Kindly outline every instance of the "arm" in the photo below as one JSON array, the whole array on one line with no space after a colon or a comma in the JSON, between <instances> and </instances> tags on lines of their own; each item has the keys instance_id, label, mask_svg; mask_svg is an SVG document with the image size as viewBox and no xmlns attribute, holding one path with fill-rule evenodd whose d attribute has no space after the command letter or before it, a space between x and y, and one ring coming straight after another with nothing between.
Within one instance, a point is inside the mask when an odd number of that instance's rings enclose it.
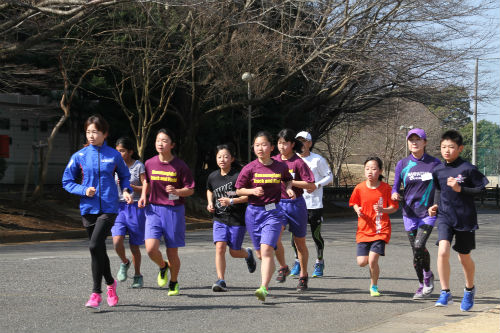
<instances>
[{"instance_id":1,"label":"arm","mask_svg":"<svg viewBox=\"0 0 500 333\"><path fill-rule=\"evenodd\" d=\"M394 200L400 200L401 198L399 194L399 190L401 186L401 177L400 177L402 169L402 160L400 160L397 164L395 169L394 178L394 182L393 184L391 194L392 192L391 199Z\"/></svg>"},{"instance_id":2,"label":"arm","mask_svg":"<svg viewBox=\"0 0 500 333\"><path fill-rule=\"evenodd\" d=\"M145 207L146 203L146 197L149 191L150 184L145 179L143 182L142 191L141 196L138 202L138 207L143 208Z\"/></svg>"},{"instance_id":3,"label":"arm","mask_svg":"<svg viewBox=\"0 0 500 333\"><path fill-rule=\"evenodd\" d=\"M315 180L315 184L316 188L323 187L327 185L332 182L333 178L333 176L332 172L329 167L327 161L322 157L321 157L318 164L318 172L321 178Z\"/></svg>"},{"instance_id":4,"label":"arm","mask_svg":"<svg viewBox=\"0 0 500 333\"><path fill-rule=\"evenodd\" d=\"M304 189L312 192L313 191L317 188L315 183L311 182L311 183L305 181L301 181L293 180L291 184L295 187Z\"/></svg>"},{"instance_id":5,"label":"arm","mask_svg":"<svg viewBox=\"0 0 500 333\"><path fill-rule=\"evenodd\" d=\"M87 187L76 182L77 175L82 171L77 160L76 156L72 156L63 174L62 183L64 189L70 193L82 196L86 196L87 191L94 187ZM95 187L94 192L95 194Z\"/></svg>"},{"instance_id":6,"label":"arm","mask_svg":"<svg viewBox=\"0 0 500 333\"><path fill-rule=\"evenodd\" d=\"M358 217L363 217L362 208L363 207L361 207L356 204L355 205L354 203L353 208L355 211Z\"/></svg>"},{"instance_id":7,"label":"arm","mask_svg":"<svg viewBox=\"0 0 500 333\"><path fill-rule=\"evenodd\" d=\"M142 193L142 189L143 185L142 184L144 183L145 179L145 173L141 173L140 176L141 185L136 185L130 184L134 192L138 193Z\"/></svg>"},{"instance_id":8,"label":"arm","mask_svg":"<svg viewBox=\"0 0 500 333\"><path fill-rule=\"evenodd\" d=\"M243 196L247 196L247 197L251 195L257 196L261 196L265 193L264 192L263 188L259 186L260 187L252 188L241 188L236 190L236 194L241 197Z\"/></svg>"},{"instance_id":9,"label":"arm","mask_svg":"<svg viewBox=\"0 0 500 333\"><path fill-rule=\"evenodd\" d=\"M213 192L207 189L206 193L207 201L207 210L212 213L216 212L213 204Z\"/></svg>"},{"instance_id":10,"label":"arm","mask_svg":"<svg viewBox=\"0 0 500 333\"><path fill-rule=\"evenodd\" d=\"M218 199L222 206L228 206L236 204L240 204L243 203L248 202L248 196L242 196L235 198L231 198L225 197Z\"/></svg>"},{"instance_id":11,"label":"arm","mask_svg":"<svg viewBox=\"0 0 500 333\"><path fill-rule=\"evenodd\" d=\"M286 182L285 181L286 191L286 192L291 199L295 199L296 197L296 195L292 188L293 186L293 181L291 180Z\"/></svg>"},{"instance_id":12,"label":"arm","mask_svg":"<svg viewBox=\"0 0 500 333\"><path fill-rule=\"evenodd\" d=\"M177 189L173 186L171 185L167 185L166 187L166 191L167 193L176 195L180 197L187 197L192 195L193 193L194 195L194 189L186 187L180 188L182 189Z\"/></svg>"}]
</instances>

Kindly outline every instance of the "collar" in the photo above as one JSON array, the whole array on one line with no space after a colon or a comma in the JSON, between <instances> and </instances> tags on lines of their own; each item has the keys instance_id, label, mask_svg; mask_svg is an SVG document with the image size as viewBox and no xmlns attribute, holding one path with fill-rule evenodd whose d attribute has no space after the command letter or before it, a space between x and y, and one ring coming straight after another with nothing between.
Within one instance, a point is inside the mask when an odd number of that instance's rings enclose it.
<instances>
[{"instance_id":1,"label":"collar","mask_svg":"<svg viewBox=\"0 0 500 333\"><path fill-rule=\"evenodd\" d=\"M455 167L456 167L463 163L463 161L460 156L457 159L450 163L446 162L445 163L446 166Z\"/></svg>"},{"instance_id":2,"label":"collar","mask_svg":"<svg viewBox=\"0 0 500 333\"><path fill-rule=\"evenodd\" d=\"M418 159L416 158L410 153L410 156L409 156L411 160L416 162L419 161L423 161L425 158L427 154L426 155L425 151L421 158Z\"/></svg>"}]
</instances>

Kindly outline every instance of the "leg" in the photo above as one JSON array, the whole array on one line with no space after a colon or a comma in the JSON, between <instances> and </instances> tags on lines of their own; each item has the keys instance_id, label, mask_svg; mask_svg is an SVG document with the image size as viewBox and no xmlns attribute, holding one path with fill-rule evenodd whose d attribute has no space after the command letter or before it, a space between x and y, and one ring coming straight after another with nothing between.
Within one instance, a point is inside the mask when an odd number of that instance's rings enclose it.
<instances>
[{"instance_id":1,"label":"leg","mask_svg":"<svg viewBox=\"0 0 500 333\"><path fill-rule=\"evenodd\" d=\"M468 254L463 254L459 253L458 258L462 266L465 278L465 284L466 288L472 288L474 287L475 265L474 261L473 261L470 253Z\"/></svg>"},{"instance_id":2,"label":"leg","mask_svg":"<svg viewBox=\"0 0 500 333\"><path fill-rule=\"evenodd\" d=\"M227 244L226 242L219 241L217 242L216 243L216 254L215 259L216 271L218 279L222 279L223 280L225 279L224 274L225 276L226 263L225 256Z\"/></svg>"},{"instance_id":3,"label":"leg","mask_svg":"<svg viewBox=\"0 0 500 333\"><path fill-rule=\"evenodd\" d=\"M135 271L135 276L140 276L141 274L140 269L141 265L142 257L139 245L134 245L130 244L130 248L132 255L132 259Z\"/></svg>"},{"instance_id":4,"label":"leg","mask_svg":"<svg viewBox=\"0 0 500 333\"><path fill-rule=\"evenodd\" d=\"M235 250L230 248L229 251L230 255L234 258L245 258L245 260L249 256L247 251L243 249Z\"/></svg>"},{"instance_id":5,"label":"leg","mask_svg":"<svg viewBox=\"0 0 500 333\"><path fill-rule=\"evenodd\" d=\"M261 272L261 281L262 279L261 285L265 286L267 289L275 269L276 268L274 260L274 249L272 246L265 244L261 244L261 248L258 252L258 258L262 257Z\"/></svg>"},{"instance_id":6,"label":"leg","mask_svg":"<svg viewBox=\"0 0 500 333\"><path fill-rule=\"evenodd\" d=\"M124 236L120 235L121 236L113 236L113 243L115 251L119 257L121 259L122 263L127 264L128 262L128 260L126 256L124 242Z\"/></svg>"},{"instance_id":7,"label":"leg","mask_svg":"<svg viewBox=\"0 0 500 333\"><path fill-rule=\"evenodd\" d=\"M293 234L291 234L291 242L292 248L294 251L295 255L295 259L298 260L298 254L297 249L295 243Z\"/></svg>"},{"instance_id":8,"label":"leg","mask_svg":"<svg viewBox=\"0 0 500 333\"><path fill-rule=\"evenodd\" d=\"M308 275L307 269L309 253L308 254L308 249L306 243L306 238L304 237L294 237L296 245L298 252L299 260L301 269L300 273L300 277L307 277Z\"/></svg>"},{"instance_id":9,"label":"leg","mask_svg":"<svg viewBox=\"0 0 500 333\"><path fill-rule=\"evenodd\" d=\"M421 263L421 259L420 261L415 247L415 242L417 235L418 229L412 230L407 232L409 240L413 255L413 266L420 284L423 284L423 272Z\"/></svg>"},{"instance_id":10,"label":"leg","mask_svg":"<svg viewBox=\"0 0 500 333\"><path fill-rule=\"evenodd\" d=\"M167 255L169 266L171 277L170 275L170 280L173 282L177 282L178 276L178 272L179 274L181 264L180 259L178 255L178 248L167 248Z\"/></svg>"},{"instance_id":11,"label":"leg","mask_svg":"<svg viewBox=\"0 0 500 333\"><path fill-rule=\"evenodd\" d=\"M283 226L277 243L277 247L275 253L277 260L280 266L280 268L282 268L286 267L285 251L282 242L282 238L283 232L285 229L285 227Z\"/></svg>"},{"instance_id":12,"label":"leg","mask_svg":"<svg viewBox=\"0 0 500 333\"><path fill-rule=\"evenodd\" d=\"M310 225L312 237L315 243L317 252L317 258L319 261L323 261L324 241L321 235L321 225L323 220L322 213L322 209L315 209L311 210L308 210L308 221Z\"/></svg>"},{"instance_id":13,"label":"leg","mask_svg":"<svg viewBox=\"0 0 500 333\"><path fill-rule=\"evenodd\" d=\"M370 251L368 259L369 265L371 282L371 286L376 286L378 282L380 271L379 267L378 262L380 256L378 253Z\"/></svg>"},{"instance_id":14,"label":"leg","mask_svg":"<svg viewBox=\"0 0 500 333\"><path fill-rule=\"evenodd\" d=\"M449 240L440 240L439 243L437 266L441 285L441 289L445 290L449 290L450 269L450 265L449 261L450 255L450 249L451 245Z\"/></svg>"},{"instance_id":15,"label":"leg","mask_svg":"<svg viewBox=\"0 0 500 333\"><path fill-rule=\"evenodd\" d=\"M364 267L368 264L369 260L369 257L367 256L357 256L357 263L360 267Z\"/></svg>"},{"instance_id":16,"label":"leg","mask_svg":"<svg viewBox=\"0 0 500 333\"><path fill-rule=\"evenodd\" d=\"M150 238L145 240L145 245L148 255L152 261L158 265L160 269L164 268L166 264L161 252L159 249L160 245L160 241L161 240L157 239Z\"/></svg>"}]
</instances>

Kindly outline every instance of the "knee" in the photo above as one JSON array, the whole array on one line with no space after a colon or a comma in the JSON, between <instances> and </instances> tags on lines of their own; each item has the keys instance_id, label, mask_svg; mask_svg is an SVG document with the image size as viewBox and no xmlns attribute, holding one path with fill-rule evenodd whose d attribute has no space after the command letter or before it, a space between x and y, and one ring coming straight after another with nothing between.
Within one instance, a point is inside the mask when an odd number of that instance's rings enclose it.
<instances>
[{"instance_id":1,"label":"knee","mask_svg":"<svg viewBox=\"0 0 500 333\"><path fill-rule=\"evenodd\" d=\"M357 264L361 267L365 267L368 263L368 257L357 257Z\"/></svg>"},{"instance_id":2,"label":"knee","mask_svg":"<svg viewBox=\"0 0 500 333\"><path fill-rule=\"evenodd\" d=\"M236 257L238 254L239 250L235 250L230 248L229 250L229 254L233 257Z\"/></svg>"},{"instance_id":3,"label":"knee","mask_svg":"<svg viewBox=\"0 0 500 333\"><path fill-rule=\"evenodd\" d=\"M421 260L423 259L425 255L426 249L425 247L415 247L414 256L415 260Z\"/></svg>"}]
</instances>

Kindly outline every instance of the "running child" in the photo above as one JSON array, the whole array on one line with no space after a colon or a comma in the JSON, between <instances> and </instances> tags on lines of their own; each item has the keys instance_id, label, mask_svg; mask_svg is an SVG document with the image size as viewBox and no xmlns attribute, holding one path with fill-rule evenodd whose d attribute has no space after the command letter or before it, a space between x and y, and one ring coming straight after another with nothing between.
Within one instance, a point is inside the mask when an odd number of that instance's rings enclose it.
<instances>
[{"instance_id":1,"label":"running child","mask_svg":"<svg viewBox=\"0 0 500 333\"><path fill-rule=\"evenodd\" d=\"M185 247L185 216L184 197L191 196L194 192L195 183L190 170L185 162L173 155L172 151L176 143L173 133L165 129L160 129L157 133L155 144L158 154L145 162L146 178L138 204L140 208L145 207L147 194L149 204L146 210L145 242L146 250L151 260L157 264L159 268L157 282L160 287L165 287L169 278L167 272L170 267L170 276L168 296L177 296L180 292L178 281L178 275L181 263L178 254L178 247ZM163 258L160 248L160 242L163 237L166 245L167 263Z\"/></svg>"},{"instance_id":2,"label":"running child","mask_svg":"<svg viewBox=\"0 0 500 333\"><path fill-rule=\"evenodd\" d=\"M379 157L368 157L364 163L364 171L366 180L356 186L350 198L349 205L353 207L358 216L358 226L356 235L357 249L357 262L359 266L364 267L369 264L369 269L371 282L370 289L370 295L375 297L380 295L378 288L378 280L380 273L378 262L380 256L385 256L385 245L389 242L391 235L391 223L389 218L389 214L396 212L399 204L391 199L391 187L386 183L381 180L383 179L382 172L383 164Z\"/></svg>"},{"instance_id":3,"label":"running child","mask_svg":"<svg viewBox=\"0 0 500 333\"><path fill-rule=\"evenodd\" d=\"M305 237L307 233L308 216L306 204L303 195L303 189L310 190L315 190L314 180L314 176L305 162L297 155L295 151L301 151L302 145L299 141L295 139L295 132L290 129L283 129L278 134L278 150L281 153L273 157L277 161L285 163L288 167L290 173L294 179L292 182L296 199L291 199L285 191L285 187L282 183L282 188L280 205L283 209L286 219L282 230L285 230L287 223L292 234L292 239L297 249L300 266L299 280L297 291L302 292L306 291L308 287L308 273L307 268L309 255ZM291 273L285 259L285 251L280 236L277 246L276 252L276 256L280 266L276 280L281 283L285 282L286 276Z\"/></svg>"},{"instance_id":4,"label":"running child","mask_svg":"<svg viewBox=\"0 0 500 333\"><path fill-rule=\"evenodd\" d=\"M109 258L107 254L105 241L114 223L119 207L118 192L114 176L117 172L124 199L128 204L132 203L129 170L119 152L107 145L105 141L109 132L109 126L105 119L98 115L93 115L87 119L84 126L87 142L85 147L73 154L63 174L62 185L67 192L81 196L80 207L83 225L88 233L93 283L92 293L85 307L98 309L102 301L102 291L101 287L103 276L107 287L107 304L112 307L117 305L119 298L116 292L117 283L111 273Z\"/></svg>"},{"instance_id":5,"label":"running child","mask_svg":"<svg viewBox=\"0 0 500 333\"><path fill-rule=\"evenodd\" d=\"M476 207L474 201L474 197L484 191L489 180L473 165L460 158L460 154L464 148L463 139L459 132L451 130L444 133L441 138L441 155L446 162L436 167L433 173L433 180L436 187L434 205L429 208L429 216L437 216L438 228L438 253L437 266L442 290L435 306L443 307L453 303L449 282L450 278L450 253L451 243L455 237L454 249L458 254L458 258L462 266L465 278L465 285L464 294L460 307L461 311L470 311L474 304L475 288L474 284L475 264L471 256L471 252L475 247L475 232L478 228Z\"/></svg>"},{"instance_id":6,"label":"running child","mask_svg":"<svg viewBox=\"0 0 500 333\"><path fill-rule=\"evenodd\" d=\"M127 234L129 235L129 244L135 273L133 277L132 288L143 288L143 277L140 271L141 263L141 252L139 247L144 244L145 222L145 214L144 209L139 209L137 203L142 191L142 186L145 181L145 167L141 161L133 159L134 149L134 143L128 137L121 137L116 142L116 149L121 155L129 169L130 175L130 185L133 190L133 204L127 204L124 200L123 196L119 187L119 181L117 177L116 179L120 196L120 203L118 215L111 230L115 250L121 261L120 267L117 276L118 281L122 282L126 281L128 270L131 266L131 262L126 255L124 243L124 239Z\"/></svg>"},{"instance_id":7,"label":"running child","mask_svg":"<svg viewBox=\"0 0 500 333\"><path fill-rule=\"evenodd\" d=\"M434 288L434 276L430 268L430 255L426 247L426 243L430 236L435 223L436 217L430 217L428 213L428 208L432 205L434 198L434 188L432 180L432 172L437 165L441 164L440 160L427 154L425 148L427 143L426 134L423 129L416 128L409 131L406 137L408 148L411 154L398 162L395 169L394 183L392 189L392 199L398 201L402 199L398 191L402 184L404 189L402 206L404 226L409 239L413 254L413 264L419 282L419 286L412 299L421 299L430 295Z\"/></svg>"},{"instance_id":8,"label":"running child","mask_svg":"<svg viewBox=\"0 0 500 333\"><path fill-rule=\"evenodd\" d=\"M256 262L251 248L242 249L242 245L246 231L244 215L246 206L245 204L248 200L247 196L237 197L235 186L240 170L235 162L233 147L225 144L217 146L216 151L216 160L220 170L213 171L209 176L207 180L207 210L213 214L213 240L216 247L216 253L215 260L217 276L218 279L212 287L213 292L227 291L225 279L225 272L226 264L225 255L227 246L229 246L229 253L234 258L245 258L249 272L252 273L256 270Z\"/></svg>"},{"instance_id":9,"label":"running child","mask_svg":"<svg viewBox=\"0 0 500 333\"><path fill-rule=\"evenodd\" d=\"M279 204L281 196L281 182L286 183L286 192L290 198L295 199L295 193L292 189L292 177L286 165L271 158L271 154L274 148L270 134L262 130L254 137L253 148L257 159L246 165L239 174L236 184L236 194L240 196L248 196L248 204L245 215L246 226L258 258L262 260L261 269L261 287L255 291L256 298L264 302L268 292L269 283L275 269L274 254L285 218L283 211Z\"/></svg>"}]
</instances>

